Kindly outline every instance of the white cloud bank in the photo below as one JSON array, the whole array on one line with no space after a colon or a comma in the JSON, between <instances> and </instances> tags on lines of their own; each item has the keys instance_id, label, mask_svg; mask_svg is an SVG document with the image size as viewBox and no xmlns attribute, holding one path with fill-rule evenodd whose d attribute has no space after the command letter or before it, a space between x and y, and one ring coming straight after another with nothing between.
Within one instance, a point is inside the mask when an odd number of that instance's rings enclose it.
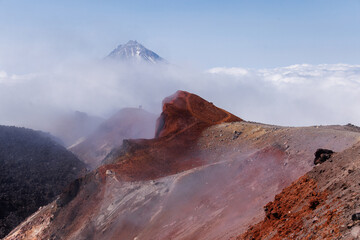
<instances>
[{"instance_id":1,"label":"white cloud bank","mask_svg":"<svg viewBox=\"0 0 360 240\"><path fill-rule=\"evenodd\" d=\"M140 105L153 112L160 113L162 99L179 89L185 90L195 93L221 107L247 120L273 124L298 126L305 125L336 124L345 124L350 122L360 126L360 111L358 107L360 100L360 65L335 64L331 65L294 65L286 67L268 69L216 68L210 69L205 72L180 68L169 65L150 66L144 65L133 67L126 65L109 65L102 62L70 64L51 68L46 71L35 74L23 74L9 73L0 69L0 124L25 126L40 129L46 129L49 122L60 114L69 111L79 110L95 115L106 116L123 107L136 107Z\"/></svg>"},{"instance_id":2,"label":"white cloud bank","mask_svg":"<svg viewBox=\"0 0 360 240\"><path fill-rule=\"evenodd\" d=\"M328 124L345 124L349 122L360 124L360 109L357 107L360 102L360 65L336 64L324 64L318 65L298 64L285 67L266 69L220 68L209 69L207 72L219 79L225 79L230 82L233 88L246 95L246 97L239 96L238 100L239 104L233 107L229 106L233 111L245 113L247 119L257 121L286 125L305 125ZM244 99L246 103L241 102Z\"/></svg>"}]
</instances>

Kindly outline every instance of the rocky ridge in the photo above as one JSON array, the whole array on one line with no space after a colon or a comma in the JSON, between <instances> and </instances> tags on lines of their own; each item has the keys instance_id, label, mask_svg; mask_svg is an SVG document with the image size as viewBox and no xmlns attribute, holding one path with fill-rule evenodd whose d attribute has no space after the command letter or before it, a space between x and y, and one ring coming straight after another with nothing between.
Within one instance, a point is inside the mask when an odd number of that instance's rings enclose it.
<instances>
[{"instance_id":1,"label":"rocky ridge","mask_svg":"<svg viewBox=\"0 0 360 240\"><path fill-rule=\"evenodd\" d=\"M77 181L54 202L39 211L13 231L6 239L198 239L220 239L235 238L246 231L247 226L259 221L265 216L263 206L270 201L287 186L313 168L314 152L319 148L331 149L339 153L359 141L360 133L348 130L343 126L289 128L246 122L193 94L181 91L164 100L162 113L159 119L155 139L128 140L104 165Z\"/></svg>"}]
</instances>

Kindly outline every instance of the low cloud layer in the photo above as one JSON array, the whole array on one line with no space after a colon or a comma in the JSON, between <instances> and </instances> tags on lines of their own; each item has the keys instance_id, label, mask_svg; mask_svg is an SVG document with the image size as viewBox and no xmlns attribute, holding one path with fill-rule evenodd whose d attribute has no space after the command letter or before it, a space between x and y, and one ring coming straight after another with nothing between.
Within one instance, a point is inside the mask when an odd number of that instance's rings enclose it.
<instances>
[{"instance_id":1,"label":"low cloud layer","mask_svg":"<svg viewBox=\"0 0 360 240\"><path fill-rule=\"evenodd\" d=\"M155 113L160 113L162 99L180 89L195 93L221 107L247 120L274 124L298 126L328 124L345 124L350 122L360 126L360 112L357 105L360 101L360 65L337 64L333 65L294 65L286 67L267 69L219 68L202 71L170 65L133 65L117 64L101 61L102 62L74 63L50 68L42 72L23 74L19 74L0 69L0 124L23 126L46 130L54 119L58 118L62 114L77 110L106 118L116 111L124 107L136 107L140 106Z\"/></svg>"},{"instance_id":2,"label":"low cloud layer","mask_svg":"<svg viewBox=\"0 0 360 240\"><path fill-rule=\"evenodd\" d=\"M335 124L345 124L349 122L353 123L360 124L360 112L356 104L360 102L360 65L334 64L310 65L304 64L278 68L257 70L253 69L231 68L215 68L207 71L217 78L224 79L228 82L241 93L246 95L245 99L239 95L239 100L245 100L246 103L241 102L238 106L233 107L233 111L245 113L247 119L251 120L284 125L298 125Z\"/></svg>"}]
</instances>

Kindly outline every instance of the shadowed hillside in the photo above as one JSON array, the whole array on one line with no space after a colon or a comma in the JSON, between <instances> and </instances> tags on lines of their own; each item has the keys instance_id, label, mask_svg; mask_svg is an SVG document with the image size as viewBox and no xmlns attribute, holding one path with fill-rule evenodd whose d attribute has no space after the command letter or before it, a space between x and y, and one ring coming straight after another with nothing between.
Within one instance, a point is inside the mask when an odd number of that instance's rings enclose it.
<instances>
[{"instance_id":1,"label":"shadowed hillside","mask_svg":"<svg viewBox=\"0 0 360 240\"><path fill-rule=\"evenodd\" d=\"M23 128L0 126L0 237L3 237L27 217L34 212L41 206L45 205L54 200L57 195L62 192L65 186L83 173L85 165L72 154L59 144L49 135L41 132Z\"/></svg>"}]
</instances>

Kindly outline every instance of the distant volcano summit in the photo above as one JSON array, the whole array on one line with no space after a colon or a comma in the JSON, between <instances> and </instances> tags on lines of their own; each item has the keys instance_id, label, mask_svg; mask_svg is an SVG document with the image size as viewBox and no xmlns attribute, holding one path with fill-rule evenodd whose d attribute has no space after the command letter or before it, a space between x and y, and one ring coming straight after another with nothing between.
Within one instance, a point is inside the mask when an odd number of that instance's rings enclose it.
<instances>
[{"instance_id":1,"label":"distant volcano summit","mask_svg":"<svg viewBox=\"0 0 360 240\"><path fill-rule=\"evenodd\" d=\"M124 44L120 45L111 52L106 58L109 59L119 60L126 61L132 61L139 62L143 61L153 63L165 62L167 61L159 56L159 55L152 51L146 48L142 45L136 41L131 40Z\"/></svg>"}]
</instances>

